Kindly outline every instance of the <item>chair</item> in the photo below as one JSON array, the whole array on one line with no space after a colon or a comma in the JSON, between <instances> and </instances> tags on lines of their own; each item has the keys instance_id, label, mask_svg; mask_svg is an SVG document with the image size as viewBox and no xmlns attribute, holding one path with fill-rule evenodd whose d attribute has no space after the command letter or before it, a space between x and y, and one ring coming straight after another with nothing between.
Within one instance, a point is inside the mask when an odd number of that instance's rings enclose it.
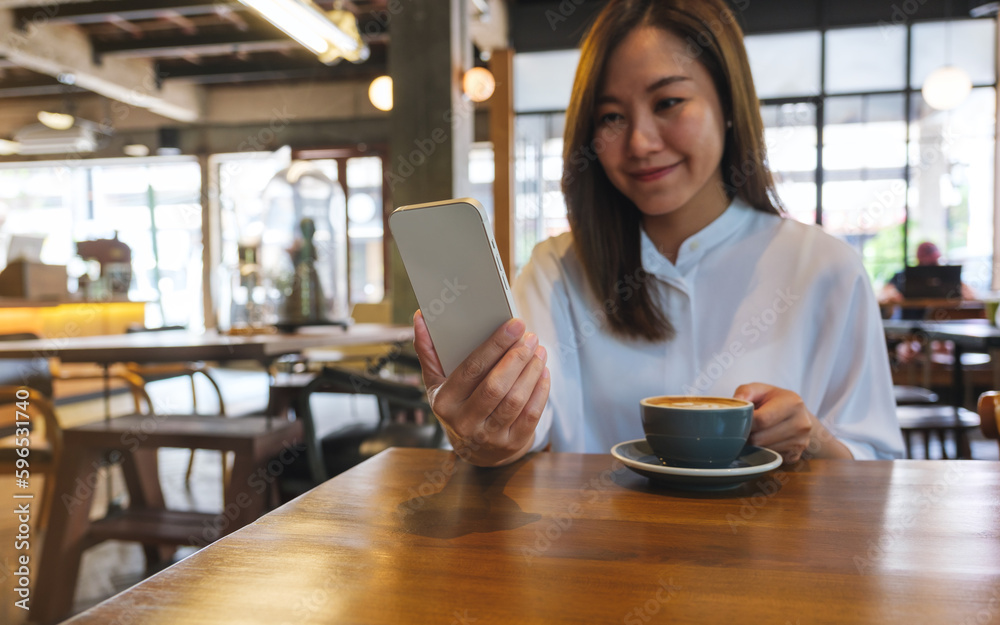
<instances>
[{"instance_id":1,"label":"chair","mask_svg":"<svg viewBox=\"0 0 1000 625\"><path fill-rule=\"evenodd\" d=\"M204 362L196 361L188 362L152 363L143 363L133 362L125 363L124 368L129 372L139 377L146 383L177 377L188 376L190 379L194 412L197 413L197 391L195 381L195 376L200 373L214 388L218 396L221 415L225 415L222 393L218 383L210 373L208 366ZM184 326L166 326L158 328L148 328L141 326L132 326L127 329L128 333L169 331L174 330L184 330Z\"/></svg>"},{"instance_id":2,"label":"chair","mask_svg":"<svg viewBox=\"0 0 1000 625\"><path fill-rule=\"evenodd\" d=\"M210 372L208 367L204 362L196 361L183 362L151 363L128 362L123 365L126 372L137 377L145 384L178 377L188 377L190 381L192 404L192 413L198 416L198 395L195 376L199 374L213 387L216 393L219 409L216 414L207 416L227 417L223 395L220 385ZM165 326L157 328L147 328L143 326L132 326L126 329L127 333L156 332L178 330L185 330L184 326ZM185 475L185 486L190 487L196 450L192 448ZM223 461L223 475L225 484L228 477L228 463L224 456ZM149 402L149 411L152 415L155 411Z\"/></svg>"},{"instance_id":3,"label":"chair","mask_svg":"<svg viewBox=\"0 0 1000 625\"><path fill-rule=\"evenodd\" d=\"M422 387L383 378L372 372L331 366L327 366L310 382L304 387L296 402L296 415L302 420L309 480L315 485L350 468L391 446L440 448L444 434L440 424L432 412ZM329 393L372 396L378 402L378 421L374 424L353 422L334 432L321 437L317 435L316 421L311 400L317 393ZM395 420L400 413L405 415L405 421ZM420 414L426 418L426 423L419 422Z\"/></svg>"},{"instance_id":4,"label":"chair","mask_svg":"<svg viewBox=\"0 0 1000 625\"><path fill-rule=\"evenodd\" d=\"M1000 448L1000 394L996 391L990 391L980 395L978 402L978 413L981 421L980 424L981 431L986 438L996 440Z\"/></svg>"},{"instance_id":5,"label":"chair","mask_svg":"<svg viewBox=\"0 0 1000 625\"><path fill-rule=\"evenodd\" d=\"M931 390L922 387L901 385L896 385L893 387L896 406L913 405L934 404L939 401L939 396Z\"/></svg>"},{"instance_id":6,"label":"chair","mask_svg":"<svg viewBox=\"0 0 1000 625\"><path fill-rule=\"evenodd\" d=\"M0 359L0 409L4 411L0 417L0 430L12 434L0 439L0 469L18 471L17 460L22 457L18 452L20 439L28 438L29 482L39 473L45 473L44 486L37 508L38 529L43 529L47 526L49 513L55 493L55 474L62 447L62 432L52 404L52 380L47 359L27 360L14 360ZM24 428L23 419L18 416L18 412L28 415L29 436L25 437L17 428ZM17 335L0 336L0 340L13 340L23 338ZM39 417L44 426L41 430L36 427Z\"/></svg>"},{"instance_id":7,"label":"chair","mask_svg":"<svg viewBox=\"0 0 1000 625\"><path fill-rule=\"evenodd\" d=\"M930 441L935 434L940 439L942 458L948 459L945 443L947 432L951 431L955 442L957 458L972 459L971 448L968 435L970 431L980 426L980 417L975 413L960 407L926 404L928 405L905 405L897 407L897 415L904 438L908 458L912 458L912 434L919 433L923 438L925 457L930 459Z\"/></svg>"}]
</instances>

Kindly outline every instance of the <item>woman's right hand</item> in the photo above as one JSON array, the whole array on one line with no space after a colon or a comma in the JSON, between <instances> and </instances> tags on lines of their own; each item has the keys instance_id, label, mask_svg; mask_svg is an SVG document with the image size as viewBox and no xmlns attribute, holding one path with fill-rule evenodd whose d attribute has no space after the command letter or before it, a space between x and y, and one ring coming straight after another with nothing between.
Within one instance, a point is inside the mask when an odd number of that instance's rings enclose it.
<instances>
[{"instance_id":1,"label":"woman's right hand","mask_svg":"<svg viewBox=\"0 0 1000 625\"><path fill-rule=\"evenodd\" d=\"M536 334L525 332L525 323L519 319L512 319L499 328L455 369L450 376L445 376L421 312L414 315L414 346L422 368L423 379L430 404L457 454L468 462L480 466L500 466L517 460L530 450L534 441L535 428L548 398L551 378L545 364L547 356L545 348L539 345Z\"/></svg>"}]
</instances>

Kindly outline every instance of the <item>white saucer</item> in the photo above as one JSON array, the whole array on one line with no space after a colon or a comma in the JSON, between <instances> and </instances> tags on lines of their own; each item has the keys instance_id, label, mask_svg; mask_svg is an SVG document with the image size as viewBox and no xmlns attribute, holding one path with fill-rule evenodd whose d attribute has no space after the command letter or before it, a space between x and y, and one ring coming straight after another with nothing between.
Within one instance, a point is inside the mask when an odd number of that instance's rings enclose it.
<instances>
[{"instance_id":1,"label":"white saucer","mask_svg":"<svg viewBox=\"0 0 1000 625\"><path fill-rule=\"evenodd\" d=\"M740 456L727 467L707 469L668 466L655 456L645 439L638 439L617 444L611 450L612 455L633 471L650 479L671 487L688 490L722 490L734 488L781 465L782 459L778 453L770 449L748 445L742 451Z\"/></svg>"}]
</instances>

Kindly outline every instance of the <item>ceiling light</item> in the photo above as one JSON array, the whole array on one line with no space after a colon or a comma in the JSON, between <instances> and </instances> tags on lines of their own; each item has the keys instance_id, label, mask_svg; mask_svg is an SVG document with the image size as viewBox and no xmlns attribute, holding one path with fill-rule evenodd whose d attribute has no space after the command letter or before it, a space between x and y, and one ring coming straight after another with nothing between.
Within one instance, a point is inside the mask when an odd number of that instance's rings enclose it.
<instances>
[{"instance_id":1,"label":"ceiling light","mask_svg":"<svg viewBox=\"0 0 1000 625\"><path fill-rule=\"evenodd\" d=\"M491 72L487 69L482 67L474 67L465 72L462 82L463 86L463 91L469 99L475 102L483 102L490 98L494 92L496 84L495 79Z\"/></svg>"},{"instance_id":2,"label":"ceiling light","mask_svg":"<svg viewBox=\"0 0 1000 625\"><path fill-rule=\"evenodd\" d=\"M355 62L366 60L369 55L369 49L361 40L358 30L356 17L348 11L336 10L325 13L310 0L240 0L240 2L258 13L272 24L315 53L324 64L331 64L337 62L342 58Z\"/></svg>"},{"instance_id":3,"label":"ceiling light","mask_svg":"<svg viewBox=\"0 0 1000 625\"><path fill-rule=\"evenodd\" d=\"M67 130L73 127L75 119L72 115L45 111L39 111L37 115L38 120L43 124L48 127L55 130Z\"/></svg>"},{"instance_id":4,"label":"ceiling light","mask_svg":"<svg viewBox=\"0 0 1000 625\"><path fill-rule=\"evenodd\" d=\"M136 157L144 157L149 155L150 151L149 147L143 144L128 144L123 147L123 151L127 156Z\"/></svg>"},{"instance_id":5,"label":"ceiling light","mask_svg":"<svg viewBox=\"0 0 1000 625\"><path fill-rule=\"evenodd\" d=\"M5 156L19 154L21 145L17 141L13 141L5 139L0 139L0 155Z\"/></svg>"},{"instance_id":6,"label":"ceiling light","mask_svg":"<svg viewBox=\"0 0 1000 625\"><path fill-rule=\"evenodd\" d=\"M378 109L384 111L391 111L393 107L393 83L391 77L384 75L378 77L371 82L368 92L369 98L372 104Z\"/></svg>"},{"instance_id":7,"label":"ceiling light","mask_svg":"<svg viewBox=\"0 0 1000 625\"><path fill-rule=\"evenodd\" d=\"M927 77L922 88L922 95L929 106L937 110L950 110L955 108L964 101L971 91L972 83L968 73L962 69L954 66L944 66L935 70Z\"/></svg>"}]
</instances>

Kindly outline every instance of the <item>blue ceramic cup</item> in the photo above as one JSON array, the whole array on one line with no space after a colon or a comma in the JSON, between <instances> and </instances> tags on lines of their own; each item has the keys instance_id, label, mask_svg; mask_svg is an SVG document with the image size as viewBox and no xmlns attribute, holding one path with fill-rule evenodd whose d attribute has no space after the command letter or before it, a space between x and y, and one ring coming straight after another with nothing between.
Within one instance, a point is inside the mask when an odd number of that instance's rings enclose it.
<instances>
[{"instance_id":1,"label":"blue ceramic cup","mask_svg":"<svg viewBox=\"0 0 1000 625\"><path fill-rule=\"evenodd\" d=\"M646 438L655 455L666 464L674 466L705 468L725 468L736 459L747 442L751 427L754 407L751 402L734 398L687 396L658 396L642 399L640 403L641 417Z\"/></svg>"}]
</instances>

